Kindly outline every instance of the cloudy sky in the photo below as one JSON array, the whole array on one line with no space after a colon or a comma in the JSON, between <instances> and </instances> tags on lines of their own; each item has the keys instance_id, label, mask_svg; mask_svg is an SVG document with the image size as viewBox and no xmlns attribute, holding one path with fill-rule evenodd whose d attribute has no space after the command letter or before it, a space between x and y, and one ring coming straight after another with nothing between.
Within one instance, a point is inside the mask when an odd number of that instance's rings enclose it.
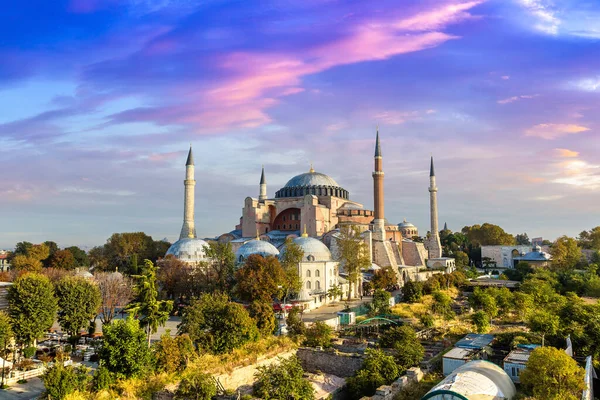
<instances>
[{"instance_id":1,"label":"cloudy sky","mask_svg":"<svg viewBox=\"0 0 600 400\"><path fill-rule=\"evenodd\" d=\"M427 0L202 0L8 1L0 16L0 248L12 248L17 241L55 240L61 245L98 245L115 232L144 231L156 238L176 239L182 222L184 165L189 143L193 144L196 163L196 222L200 236L213 236L233 229L239 218L245 196L257 196L261 164L265 165L270 196L292 176L307 171L311 162L349 191L352 199L372 208L372 170L375 127L379 123L384 159L387 219L399 223L405 218L427 232L429 155L435 156L439 193L440 221L455 230L474 223L497 223L508 231L552 239L565 233L573 236L600 223L600 4L592 0Z\"/></svg>"}]
</instances>

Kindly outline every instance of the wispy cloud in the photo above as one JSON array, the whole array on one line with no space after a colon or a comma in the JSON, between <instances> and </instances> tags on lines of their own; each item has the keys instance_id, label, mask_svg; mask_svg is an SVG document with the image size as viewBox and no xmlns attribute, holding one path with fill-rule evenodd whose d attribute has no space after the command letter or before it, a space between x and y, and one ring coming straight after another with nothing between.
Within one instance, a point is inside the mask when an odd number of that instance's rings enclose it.
<instances>
[{"instance_id":1,"label":"wispy cloud","mask_svg":"<svg viewBox=\"0 0 600 400\"><path fill-rule=\"evenodd\" d=\"M530 99L540 96L537 94L533 94L535 95L525 95L513 96L508 98L502 99L497 101L498 104L508 104L523 99Z\"/></svg>"},{"instance_id":2,"label":"wispy cloud","mask_svg":"<svg viewBox=\"0 0 600 400\"><path fill-rule=\"evenodd\" d=\"M561 23L561 20L556 16L556 12L550 3L544 0L518 0L521 4L533 18L535 20L533 27L537 30L546 34L554 35L558 34L558 30Z\"/></svg>"},{"instance_id":3,"label":"wispy cloud","mask_svg":"<svg viewBox=\"0 0 600 400\"><path fill-rule=\"evenodd\" d=\"M564 136L582 133L590 130L590 128L584 126L573 124L566 124L544 123L533 126L525 131L525 135L532 137L537 137L548 140L553 140Z\"/></svg>"},{"instance_id":4,"label":"wispy cloud","mask_svg":"<svg viewBox=\"0 0 600 400\"><path fill-rule=\"evenodd\" d=\"M579 152L567 149L560 148L556 148L558 149L555 149L555 152L558 157L565 158L572 158L577 157L579 156Z\"/></svg>"}]
</instances>

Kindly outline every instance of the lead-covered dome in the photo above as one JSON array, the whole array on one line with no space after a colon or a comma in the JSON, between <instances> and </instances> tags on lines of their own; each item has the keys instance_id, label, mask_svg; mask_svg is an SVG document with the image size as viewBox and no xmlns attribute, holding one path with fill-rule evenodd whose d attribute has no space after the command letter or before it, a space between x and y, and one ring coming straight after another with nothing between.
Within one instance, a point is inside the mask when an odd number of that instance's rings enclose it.
<instances>
[{"instance_id":1,"label":"lead-covered dome","mask_svg":"<svg viewBox=\"0 0 600 400\"><path fill-rule=\"evenodd\" d=\"M302 261L305 262L317 261L320 262L328 261L332 261L332 256L330 251L324 243L317 239L305 236L293 238L293 242L298 245L304 252ZM285 251L285 246L281 251L282 255Z\"/></svg>"},{"instance_id":2,"label":"lead-covered dome","mask_svg":"<svg viewBox=\"0 0 600 400\"><path fill-rule=\"evenodd\" d=\"M327 175L322 173L316 172L311 168L309 172L298 175L290 179L283 188L276 192L275 197L277 198L288 197L300 197L305 195L328 196L333 196L348 199L349 193L339 185L334 179Z\"/></svg>"},{"instance_id":3,"label":"lead-covered dome","mask_svg":"<svg viewBox=\"0 0 600 400\"><path fill-rule=\"evenodd\" d=\"M260 255L264 257L273 256L278 256L279 252L276 247L269 242L257 239L248 241L244 244L237 250L236 254L236 258L237 262L241 263L245 261L250 255L255 254Z\"/></svg>"},{"instance_id":4,"label":"lead-covered dome","mask_svg":"<svg viewBox=\"0 0 600 400\"><path fill-rule=\"evenodd\" d=\"M167 255L172 255L181 261L188 263L195 263L207 260L204 250L204 247L209 245L204 240L196 238L184 238L178 240L170 246L166 254Z\"/></svg>"}]
</instances>

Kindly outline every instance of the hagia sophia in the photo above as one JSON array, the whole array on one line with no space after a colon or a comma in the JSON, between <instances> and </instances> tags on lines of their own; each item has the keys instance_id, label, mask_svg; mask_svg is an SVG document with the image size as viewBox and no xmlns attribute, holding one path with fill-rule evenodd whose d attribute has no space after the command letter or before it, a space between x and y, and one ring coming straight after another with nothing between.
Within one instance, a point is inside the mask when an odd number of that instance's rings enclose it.
<instances>
[{"instance_id":1,"label":"hagia sophia","mask_svg":"<svg viewBox=\"0 0 600 400\"><path fill-rule=\"evenodd\" d=\"M349 289L352 295L358 295L361 282L351 289L345 277L343 266L336 261L337 251L336 239L340 233L340 227L350 225L359 227L370 254L372 271L385 267L391 267L396 271L400 284L408 280L423 280L435 273L451 272L454 268L454 258L443 258L439 236L437 206L437 190L433 160L430 165L429 187L431 227L424 243L412 239L418 235L418 228L405 220L399 224L389 223L384 214L384 183L383 160L378 130L375 140L373 182L374 210L365 209L362 204L350 200L350 193L329 176L313 169L292 178L269 199L264 166L261 174L257 198L247 197L244 202L240 219L234 230L221 235L213 240L231 243L238 264L242 264L249 255L278 256L285 251L285 240L290 237L305 253L297 269L303 282L303 288L296 301L305 304L305 308L314 308L327 302L327 291L333 286L340 284L346 295ZM191 146L187 157L184 199L184 220L179 239L167 250L167 255L172 255L185 262L194 264L206 260L204 249L208 242L196 237L194 214L194 191L195 187L193 154Z\"/></svg>"}]
</instances>

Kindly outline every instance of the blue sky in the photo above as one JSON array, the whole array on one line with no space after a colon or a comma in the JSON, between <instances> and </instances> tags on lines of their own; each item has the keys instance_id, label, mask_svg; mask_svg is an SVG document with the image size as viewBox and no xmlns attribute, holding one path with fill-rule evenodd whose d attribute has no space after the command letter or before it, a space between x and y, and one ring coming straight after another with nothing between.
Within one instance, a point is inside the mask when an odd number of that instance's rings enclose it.
<instances>
[{"instance_id":1,"label":"blue sky","mask_svg":"<svg viewBox=\"0 0 600 400\"><path fill-rule=\"evenodd\" d=\"M265 165L270 196L292 176L307 171L312 161L318 171L329 174L350 192L351 199L372 208L372 160L375 125L380 124L386 176L386 218L397 223L406 218L426 233L428 217L428 158L435 156L439 190L440 223L447 221L452 230L483 221L498 224L510 232L551 238L590 229L600 222L600 140L598 134L600 89L600 4L594 1L540 0L471 1L445 0L415 1L281 0L263 1L75 0L18 2L5 5L0 20L0 215L0 248L12 248L17 241L55 240L61 245L98 245L114 232L144 231L157 238L176 239L182 221L184 164L189 142L194 145L197 184L196 219L199 236L213 236L233 229L240 216L244 197L257 196L261 164Z\"/></svg>"}]
</instances>

